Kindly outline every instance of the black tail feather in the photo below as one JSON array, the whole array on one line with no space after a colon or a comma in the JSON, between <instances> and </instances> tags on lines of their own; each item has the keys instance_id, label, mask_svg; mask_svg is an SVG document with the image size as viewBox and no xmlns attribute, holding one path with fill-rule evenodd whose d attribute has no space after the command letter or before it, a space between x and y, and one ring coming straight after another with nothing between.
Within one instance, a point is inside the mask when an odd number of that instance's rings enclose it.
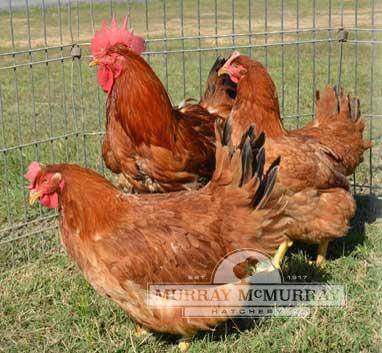
<instances>
[{"instance_id":1,"label":"black tail feather","mask_svg":"<svg viewBox=\"0 0 382 353\"><path fill-rule=\"evenodd\" d=\"M224 126L223 133L222 141L223 145L229 146L231 141L232 127L231 122L230 124L229 118L228 120L224 122Z\"/></svg>"},{"instance_id":2,"label":"black tail feather","mask_svg":"<svg viewBox=\"0 0 382 353\"><path fill-rule=\"evenodd\" d=\"M260 185L255 194L250 205L254 208L260 208L266 203L270 196L272 192L277 179L277 174L278 174L280 158L273 162L260 184Z\"/></svg>"},{"instance_id":3,"label":"black tail feather","mask_svg":"<svg viewBox=\"0 0 382 353\"><path fill-rule=\"evenodd\" d=\"M280 157L273 161L271 165L264 176L265 154L265 134L261 133L256 139L254 126L251 126L247 131L245 135L246 136L245 141L242 145L241 149L242 167L242 174L241 185L243 185L255 176L260 180L260 184L252 200L251 205L254 208L258 208L265 204L270 196L276 182L279 166L281 159Z\"/></svg>"},{"instance_id":4,"label":"black tail feather","mask_svg":"<svg viewBox=\"0 0 382 353\"><path fill-rule=\"evenodd\" d=\"M263 145L260 149L256 150L256 157L253 163L254 176L255 175L262 176L264 171L265 159L265 149Z\"/></svg>"},{"instance_id":5,"label":"black tail feather","mask_svg":"<svg viewBox=\"0 0 382 353\"><path fill-rule=\"evenodd\" d=\"M258 136L255 135L255 127L251 125L243 136L240 149L241 157L242 173L240 182L240 186L244 185L250 181L254 177L259 179L260 184L253 197L251 203L251 207L255 208L259 208L266 203L270 196L276 182L281 158L279 157L272 162L264 176L264 167L266 159L264 143L265 145L266 138L263 132ZM223 145L230 146L232 128L228 121L218 120L216 123L218 132Z\"/></svg>"},{"instance_id":6,"label":"black tail feather","mask_svg":"<svg viewBox=\"0 0 382 353\"><path fill-rule=\"evenodd\" d=\"M253 176L253 168L255 159L254 157L253 150L251 144L251 140L249 136L248 135L242 147L241 152L242 170L242 174L240 184L240 186L247 183Z\"/></svg>"}]
</instances>

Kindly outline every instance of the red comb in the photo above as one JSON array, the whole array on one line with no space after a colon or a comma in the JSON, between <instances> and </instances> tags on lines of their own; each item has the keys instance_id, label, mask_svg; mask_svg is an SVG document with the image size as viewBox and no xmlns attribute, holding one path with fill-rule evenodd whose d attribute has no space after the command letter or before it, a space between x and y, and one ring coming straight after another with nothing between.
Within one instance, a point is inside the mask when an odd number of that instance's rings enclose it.
<instances>
[{"instance_id":1,"label":"red comb","mask_svg":"<svg viewBox=\"0 0 382 353\"><path fill-rule=\"evenodd\" d=\"M33 188L36 178L42 167L41 166L38 162L34 161L32 162L31 162L25 175L25 177L30 183L29 187L30 189Z\"/></svg>"},{"instance_id":2,"label":"red comb","mask_svg":"<svg viewBox=\"0 0 382 353\"><path fill-rule=\"evenodd\" d=\"M110 27L108 29L105 22L103 22L101 30L96 32L91 42L90 48L93 56L95 57L103 55L109 48L118 43L125 45L134 51L138 54L141 54L145 49L145 44L144 39L138 36L134 35L133 31L127 30L127 19L125 16L122 26L119 28L117 22L114 16L113 16Z\"/></svg>"}]
</instances>

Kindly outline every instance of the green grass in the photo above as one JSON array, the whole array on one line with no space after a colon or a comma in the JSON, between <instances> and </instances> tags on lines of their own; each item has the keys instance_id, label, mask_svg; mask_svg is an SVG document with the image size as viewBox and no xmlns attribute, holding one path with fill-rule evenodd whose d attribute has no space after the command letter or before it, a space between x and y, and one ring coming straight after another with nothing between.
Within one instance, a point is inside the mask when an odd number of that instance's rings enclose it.
<instances>
[{"instance_id":1,"label":"green grass","mask_svg":"<svg viewBox=\"0 0 382 353\"><path fill-rule=\"evenodd\" d=\"M66 59L16 68L1 69L12 65L57 58L70 55L70 47L24 54L0 56L0 189L0 237L20 236L52 226L52 221L39 222L40 216L52 215L50 211L26 206L27 192L23 175L29 162L36 159L44 163L67 161L84 164L103 172L99 132L103 131L105 95L98 88L94 70L87 67L88 44L92 33L91 6L72 1L72 7L63 6L61 14L55 6L46 10L46 46L66 45L72 43L70 28L77 41L77 15L80 21L79 36L83 57L81 62ZM0 352L120 352L131 351L148 352L175 351L174 339L154 334L144 343L129 335L134 326L121 310L95 293L62 251L55 234L45 233L0 245ZM229 325L220 327L216 334L200 334L194 341L191 352L259 351L280 352L377 352L381 343L380 310L381 248L382 226L354 227L349 237L334 243L330 250L330 261L323 273L306 266L304 260L311 248L295 247L287 263L286 274L308 274L313 278L348 285L348 302L345 308L317 310L308 320L286 319L266 319L241 332ZM308 122L313 109L314 85L322 89L327 82L335 83L338 77L339 45L326 43L259 47L241 50L266 63L277 85L284 116L300 114L304 117L284 119L288 129ZM209 38L149 42L149 50L162 52L166 48L176 52L165 55L161 53L148 56L148 60L168 89L175 104L186 96L199 97L210 67L218 54L228 55L231 45L248 46L249 36L236 37L235 44L231 36L217 39ZM346 90L360 95L362 113L382 115L382 66L377 64L382 57L381 45L345 43L342 70L342 83ZM356 172L357 193L370 193L369 184L382 186L381 144L382 140L382 119L366 117L367 126L365 134L373 140L374 148ZM131 23L137 33L151 40L163 38L163 1L153 0L148 2L148 25L144 4L135 2L130 9ZM22 51L28 48L26 11L18 10L13 13L15 51ZM45 46L44 32L41 9L35 8L30 10L31 48ZM200 0L201 35L211 36L215 34L214 1ZM180 8L178 0L167 0L167 36L174 39L180 36ZM217 34L232 34L232 3L218 0ZM197 15L197 1L184 1L184 36L198 36ZM235 0L235 33L248 33L248 0ZM13 51L9 27L9 12L0 12L0 54ZM264 32L264 1L252 1L252 32ZM268 31L280 31L280 1L270 0L269 4ZM285 0L284 29L294 29L296 24L296 1ZM364 197L359 200L359 214L369 219L379 206L378 199ZM358 26L371 28L370 1L359 0ZM312 7L310 2L300 1L300 27L312 27ZM328 26L328 1L317 1L316 26L323 28ZM93 11L96 27L111 14L106 4L94 4ZM354 2L346 0L344 4L344 23L347 28L354 27ZM281 34L258 35L252 37L251 44L281 43ZM332 0L332 27L337 28L340 23L340 0ZM284 41L311 40L313 33L284 34ZM371 40L372 33L350 31L349 39ZM127 4L115 3L112 9L120 19L128 10ZM187 49L223 47L227 49L179 53L183 46ZM337 35L335 31L318 31L315 38L324 39ZM17 230L7 228L32 220L38 220ZM381 16L382 6L376 3L377 20ZM62 22L62 41L59 29L60 15ZM382 38L379 32L374 34L376 41ZM382 194L378 188L373 193Z\"/></svg>"},{"instance_id":2,"label":"green grass","mask_svg":"<svg viewBox=\"0 0 382 353\"><path fill-rule=\"evenodd\" d=\"M0 274L1 291L0 304L0 352L159 352L176 351L176 338L154 334L143 340L133 336L134 325L118 307L95 293L73 264L61 250L54 236L48 239L51 246L42 255L36 256ZM215 333L200 333L194 340L189 352L246 352L250 351L285 352L378 352L381 343L381 304L380 300L381 276L382 228L378 226L366 226L365 234L354 233L330 247L328 266L321 272L305 263L306 252L294 248L288 258L284 275L288 279L289 275L308 276L308 280L324 279L326 283L345 284L347 289L347 301L344 307L314 310L308 319L284 318L264 319L251 324L241 321L220 326ZM26 246L23 240L16 245Z\"/></svg>"}]
</instances>

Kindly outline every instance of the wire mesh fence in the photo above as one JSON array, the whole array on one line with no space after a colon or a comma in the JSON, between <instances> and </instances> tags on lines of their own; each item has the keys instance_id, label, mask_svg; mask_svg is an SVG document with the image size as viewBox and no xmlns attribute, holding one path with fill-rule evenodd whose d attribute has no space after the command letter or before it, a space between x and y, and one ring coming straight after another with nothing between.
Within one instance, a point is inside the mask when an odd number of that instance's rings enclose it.
<instances>
[{"instance_id":1,"label":"wire mesh fence","mask_svg":"<svg viewBox=\"0 0 382 353\"><path fill-rule=\"evenodd\" d=\"M35 159L42 163L73 162L90 167L110 176L103 166L100 149L104 127L104 110L105 96L97 84L95 70L89 68L89 43L95 30L100 27L103 20L109 21L113 13L120 21L126 14L129 18L129 26L146 39L147 49L144 55L166 86L175 104L186 97L197 97L202 93L206 76L217 55L227 55L235 48L266 64L277 85L283 119L288 128L300 127L314 116L315 91L328 83L340 83L345 89L360 97L363 115L367 123L366 135L375 143L373 149L365 155L365 160L352 178L353 192L381 195L382 187L381 142L382 136L382 66L377 62L381 58L382 30L382 4L373 0L367 1L238 0L168 0L104 1L54 0L7 0L0 3L0 172L0 249L6 252L16 251L12 241L55 229L54 214L41 208L29 208L27 204L27 191L23 175L28 164ZM21 246L25 250L32 246L29 240Z\"/></svg>"}]
</instances>

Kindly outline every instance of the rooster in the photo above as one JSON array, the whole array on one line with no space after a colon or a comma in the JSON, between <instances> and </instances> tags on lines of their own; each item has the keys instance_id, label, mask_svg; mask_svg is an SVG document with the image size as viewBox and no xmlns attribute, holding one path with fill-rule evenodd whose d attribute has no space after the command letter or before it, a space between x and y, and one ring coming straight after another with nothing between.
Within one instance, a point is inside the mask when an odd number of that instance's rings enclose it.
<instances>
[{"instance_id":1,"label":"rooster","mask_svg":"<svg viewBox=\"0 0 382 353\"><path fill-rule=\"evenodd\" d=\"M211 181L200 190L161 194L129 195L122 192L100 175L90 170L76 165L62 164L42 166L37 162L30 163L26 176L29 182L29 201L31 205L38 199L43 206L58 209L61 240L69 255L76 262L86 278L99 293L108 297L119 305L137 322L148 329L181 335L187 340L200 330L207 330L228 318L187 318L171 299L163 298L160 307L147 306L148 283L195 283L195 274L207 284L219 260L237 249L253 249L264 254L273 255L278 247L285 239L285 225L294 220L285 214L290 206L278 191L273 191L278 169L278 160L274 161L265 174L264 169L264 135L255 138L249 129L242 149L233 152L225 145L221 127L217 127L216 158L216 168Z\"/></svg>"},{"instance_id":2,"label":"rooster","mask_svg":"<svg viewBox=\"0 0 382 353\"><path fill-rule=\"evenodd\" d=\"M107 114L106 131L102 148L102 154L107 167L115 173L123 175L135 191L142 192L162 192L186 190L198 188L210 180L215 166L214 123L218 115L210 113L200 105L184 112L172 107L169 96L160 80L145 60L140 55L144 49L144 40L127 30L126 18L121 28L114 18L109 29L104 23L101 31L96 32L91 42L91 51L93 58L91 65L98 65L98 82L107 94Z\"/></svg>"},{"instance_id":3,"label":"rooster","mask_svg":"<svg viewBox=\"0 0 382 353\"><path fill-rule=\"evenodd\" d=\"M289 246L296 240L319 244L317 259L316 263L321 266L325 264L328 241L345 235L350 221L355 212L355 202L348 190L349 186L346 176L353 171L362 159L363 152L370 147L370 143L363 140L362 133L365 126L359 114L359 104L342 95L339 104L332 89L326 88L323 97L317 100L318 107L316 119L306 128L293 131L286 131L281 121L277 94L273 81L263 65L235 51L221 69L218 74L228 74L233 82L237 83L237 96L227 123L233 145L238 145L240 141L240 134L247 129L250 124L256 124L256 133L263 132L268 136L266 145L268 154L266 165L270 163L274 157L280 155L282 160L279 181L286 194L292 195L307 188L314 188L320 193L320 200L316 219L300 227L292 226L288 232L289 239L280 248L275 258L275 264L279 266Z\"/></svg>"}]
</instances>

